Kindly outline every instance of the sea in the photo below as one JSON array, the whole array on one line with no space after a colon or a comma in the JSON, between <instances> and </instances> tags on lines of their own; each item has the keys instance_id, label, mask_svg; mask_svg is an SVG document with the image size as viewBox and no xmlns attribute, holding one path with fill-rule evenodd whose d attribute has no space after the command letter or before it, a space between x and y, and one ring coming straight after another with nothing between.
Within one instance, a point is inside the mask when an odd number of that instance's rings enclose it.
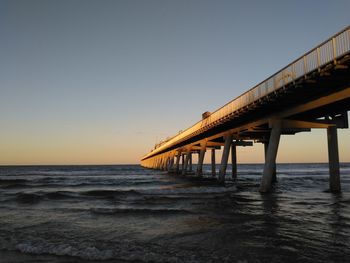
<instances>
[{"instance_id":1,"label":"sea","mask_svg":"<svg viewBox=\"0 0 350 263\"><path fill-rule=\"evenodd\" d=\"M241 263L272 262L350 262L350 163L341 163L342 192L338 194L329 193L327 164L277 164L277 182L270 194L260 194L258 190L263 168L262 164L239 164L237 181L231 181L229 166L226 184L221 186L211 179L210 166L204 165L204 179L198 179L193 175L185 177L172 175L162 171L146 169L138 165L78 166L0 166L0 262L55 262L237 262Z\"/></svg>"}]
</instances>

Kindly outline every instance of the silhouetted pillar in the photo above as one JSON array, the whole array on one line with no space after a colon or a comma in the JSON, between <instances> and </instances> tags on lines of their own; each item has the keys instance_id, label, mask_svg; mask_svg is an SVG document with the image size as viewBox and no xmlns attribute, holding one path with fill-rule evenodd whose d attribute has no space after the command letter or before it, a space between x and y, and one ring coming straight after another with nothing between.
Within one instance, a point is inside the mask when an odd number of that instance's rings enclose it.
<instances>
[{"instance_id":1,"label":"silhouetted pillar","mask_svg":"<svg viewBox=\"0 0 350 263\"><path fill-rule=\"evenodd\" d=\"M202 142L201 145L201 147L198 159L197 172L197 176L200 177L202 176L203 172L203 168L202 168L204 160L205 153L206 149L206 142Z\"/></svg>"},{"instance_id":2,"label":"silhouetted pillar","mask_svg":"<svg viewBox=\"0 0 350 263\"><path fill-rule=\"evenodd\" d=\"M278 182L277 181L276 170L276 164L275 164L273 173L271 182L274 183ZM266 161L267 151L269 143L269 141L266 141L262 144L264 144L265 161Z\"/></svg>"},{"instance_id":3,"label":"silhouetted pillar","mask_svg":"<svg viewBox=\"0 0 350 263\"><path fill-rule=\"evenodd\" d=\"M182 172L182 175L186 175L188 165L190 156L190 150L187 150L186 157L185 155L185 160Z\"/></svg>"},{"instance_id":4,"label":"silhouetted pillar","mask_svg":"<svg viewBox=\"0 0 350 263\"><path fill-rule=\"evenodd\" d=\"M333 192L341 192L340 177L339 158L338 147L337 130L336 126L331 126L327 128L328 148L329 167L329 171L330 175L329 182L330 191Z\"/></svg>"},{"instance_id":5,"label":"silhouetted pillar","mask_svg":"<svg viewBox=\"0 0 350 263\"><path fill-rule=\"evenodd\" d=\"M160 155L159 162L159 169L162 170L163 160L163 159Z\"/></svg>"},{"instance_id":6,"label":"silhouetted pillar","mask_svg":"<svg viewBox=\"0 0 350 263\"><path fill-rule=\"evenodd\" d=\"M167 158L165 155L163 158L163 163L162 170L166 171L167 169Z\"/></svg>"},{"instance_id":7,"label":"silhouetted pillar","mask_svg":"<svg viewBox=\"0 0 350 263\"><path fill-rule=\"evenodd\" d=\"M231 149L231 155L232 171L232 179L235 181L237 178L237 160L236 145L233 143L232 142Z\"/></svg>"},{"instance_id":8,"label":"silhouetted pillar","mask_svg":"<svg viewBox=\"0 0 350 263\"><path fill-rule=\"evenodd\" d=\"M273 174L275 169L277 153L280 139L281 131L281 121L276 121L272 124L272 128L269 141L266 157L265 162L262 179L261 182L260 189L259 189L261 193L267 192L271 189L272 179Z\"/></svg>"},{"instance_id":9,"label":"silhouetted pillar","mask_svg":"<svg viewBox=\"0 0 350 263\"><path fill-rule=\"evenodd\" d=\"M222 155L221 164L220 168L218 181L221 183L224 183L225 181L226 171L228 159L230 151L230 147L232 142L232 136L231 134L225 136L225 143Z\"/></svg>"},{"instance_id":10,"label":"silhouetted pillar","mask_svg":"<svg viewBox=\"0 0 350 263\"><path fill-rule=\"evenodd\" d=\"M192 153L190 153L189 158L189 170L191 173L193 169L192 166Z\"/></svg>"},{"instance_id":11,"label":"silhouetted pillar","mask_svg":"<svg viewBox=\"0 0 350 263\"><path fill-rule=\"evenodd\" d=\"M164 170L165 165L166 161L167 160L163 157L161 157L161 170Z\"/></svg>"},{"instance_id":12,"label":"silhouetted pillar","mask_svg":"<svg viewBox=\"0 0 350 263\"><path fill-rule=\"evenodd\" d=\"M170 157L168 169L168 172L171 172L173 170L174 162L174 157L172 154Z\"/></svg>"},{"instance_id":13,"label":"silhouetted pillar","mask_svg":"<svg viewBox=\"0 0 350 263\"><path fill-rule=\"evenodd\" d=\"M178 152L176 162L176 168L175 166L176 169L175 170L176 174L179 174L179 167L181 155L181 152Z\"/></svg>"},{"instance_id":14,"label":"silhouetted pillar","mask_svg":"<svg viewBox=\"0 0 350 263\"><path fill-rule=\"evenodd\" d=\"M216 166L215 153L215 149L211 149L211 165L212 177L215 177L216 175Z\"/></svg>"},{"instance_id":15,"label":"silhouetted pillar","mask_svg":"<svg viewBox=\"0 0 350 263\"><path fill-rule=\"evenodd\" d=\"M185 164L185 156L183 153L181 156L181 174L183 172Z\"/></svg>"}]
</instances>

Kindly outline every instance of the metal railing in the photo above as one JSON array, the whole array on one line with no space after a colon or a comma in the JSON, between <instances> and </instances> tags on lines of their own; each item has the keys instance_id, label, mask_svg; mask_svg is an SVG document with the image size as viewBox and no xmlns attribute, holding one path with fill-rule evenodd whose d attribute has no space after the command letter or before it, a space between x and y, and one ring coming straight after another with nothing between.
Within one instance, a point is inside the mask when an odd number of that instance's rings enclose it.
<instances>
[{"instance_id":1,"label":"metal railing","mask_svg":"<svg viewBox=\"0 0 350 263\"><path fill-rule=\"evenodd\" d=\"M207 130L224 119L234 114L238 110L264 97L286 85L316 70L317 70L330 63L337 63L337 59L345 55L350 52L350 26L327 40L318 46L285 67L273 75L238 97L234 99L215 111L211 115L164 142L142 159L145 159L160 152L176 143L178 143Z\"/></svg>"}]
</instances>

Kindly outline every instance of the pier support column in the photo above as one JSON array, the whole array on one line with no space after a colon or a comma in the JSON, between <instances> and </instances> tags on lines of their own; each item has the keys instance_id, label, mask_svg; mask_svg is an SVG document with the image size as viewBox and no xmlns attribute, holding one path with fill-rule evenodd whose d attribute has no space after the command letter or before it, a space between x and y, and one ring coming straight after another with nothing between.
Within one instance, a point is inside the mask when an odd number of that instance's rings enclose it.
<instances>
[{"instance_id":1,"label":"pier support column","mask_svg":"<svg viewBox=\"0 0 350 263\"><path fill-rule=\"evenodd\" d=\"M215 153L215 149L211 149L211 165L212 177L216 177L216 166Z\"/></svg>"},{"instance_id":2,"label":"pier support column","mask_svg":"<svg viewBox=\"0 0 350 263\"><path fill-rule=\"evenodd\" d=\"M189 163L190 153L191 155L190 149L188 149L185 157L184 164L182 172L182 175L186 175L187 171L188 163Z\"/></svg>"},{"instance_id":3,"label":"pier support column","mask_svg":"<svg viewBox=\"0 0 350 263\"><path fill-rule=\"evenodd\" d=\"M179 174L179 167L181 155L181 152L178 152L176 162L175 173L178 174Z\"/></svg>"},{"instance_id":4,"label":"pier support column","mask_svg":"<svg viewBox=\"0 0 350 263\"><path fill-rule=\"evenodd\" d=\"M268 192L271 188L272 178L276 164L276 160L278 148L279 143L281 134L281 122L279 119L278 121L274 121L272 124L272 128L269 140L268 146L263 173L263 174L259 191L263 193Z\"/></svg>"},{"instance_id":5,"label":"pier support column","mask_svg":"<svg viewBox=\"0 0 350 263\"><path fill-rule=\"evenodd\" d=\"M162 160L160 165L160 169L163 170L164 170L165 165L166 161L165 157L164 156L160 158L163 158L160 160Z\"/></svg>"},{"instance_id":6,"label":"pier support column","mask_svg":"<svg viewBox=\"0 0 350 263\"><path fill-rule=\"evenodd\" d=\"M329 183L330 191L333 192L341 192L340 179L339 157L338 149L337 128L336 126L329 126L327 129L328 148L329 168L330 177L329 178Z\"/></svg>"},{"instance_id":7,"label":"pier support column","mask_svg":"<svg viewBox=\"0 0 350 263\"><path fill-rule=\"evenodd\" d=\"M157 157L155 163L155 169L156 169L160 168L158 167L159 161L159 157Z\"/></svg>"},{"instance_id":8,"label":"pier support column","mask_svg":"<svg viewBox=\"0 0 350 263\"><path fill-rule=\"evenodd\" d=\"M162 168L162 157L159 157L158 169L161 170Z\"/></svg>"},{"instance_id":9,"label":"pier support column","mask_svg":"<svg viewBox=\"0 0 350 263\"><path fill-rule=\"evenodd\" d=\"M162 162L162 170L165 171L167 170L167 158L168 157L164 156Z\"/></svg>"},{"instance_id":10,"label":"pier support column","mask_svg":"<svg viewBox=\"0 0 350 263\"><path fill-rule=\"evenodd\" d=\"M197 174L198 177L201 177L203 174L203 168L202 168L204 160L206 148L206 142L202 142L201 145L201 147L198 159Z\"/></svg>"},{"instance_id":11,"label":"pier support column","mask_svg":"<svg viewBox=\"0 0 350 263\"><path fill-rule=\"evenodd\" d=\"M231 148L231 155L232 171L232 178L235 182L237 178L237 158L236 147L235 143L232 143Z\"/></svg>"},{"instance_id":12,"label":"pier support column","mask_svg":"<svg viewBox=\"0 0 350 263\"><path fill-rule=\"evenodd\" d=\"M220 168L218 181L221 183L224 183L225 181L226 171L228 159L230 151L230 147L232 142L232 135L230 134L225 136L225 143L223 151L221 160L221 164Z\"/></svg>"},{"instance_id":13,"label":"pier support column","mask_svg":"<svg viewBox=\"0 0 350 263\"><path fill-rule=\"evenodd\" d=\"M263 141L264 147L264 151L265 161L266 163L267 153L269 143L269 141L265 141L264 143ZM271 182L274 183L278 182L277 181L276 170L276 163L273 170L272 178Z\"/></svg>"},{"instance_id":14,"label":"pier support column","mask_svg":"<svg viewBox=\"0 0 350 263\"><path fill-rule=\"evenodd\" d=\"M192 164L192 153L190 153L189 158L189 170L191 173L193 169Z\"/></svg>"},{"instance_id":15,"label":"pier support column","mask_svg":"<svg viewBox=\"0 0 350 263\"><path fill-rule=\"evenodd\" d=\"M169 173L173 170L174 164L174 155L171 155L170 158L168 169L168 173Z\"/></svg>"},{"instance_id":16,"label":"pier support column","mask_svg":"<svg viewBox=\"0 0 350 263\"><path fill-rule=\"evenodd\" d=\"M184 169L185 163L185 156L183 153L181 156L181 174Z\"/></svg>"}]
</instances>

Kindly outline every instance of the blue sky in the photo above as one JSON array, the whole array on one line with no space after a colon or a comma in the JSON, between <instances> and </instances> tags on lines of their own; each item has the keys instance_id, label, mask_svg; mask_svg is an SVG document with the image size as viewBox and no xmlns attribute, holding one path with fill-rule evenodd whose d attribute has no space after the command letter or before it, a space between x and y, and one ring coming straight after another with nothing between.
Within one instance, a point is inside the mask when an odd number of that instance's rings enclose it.
<instances>
[{"instance_id":1,"label":"blue sky","mask_svg":"<svg viewBox=\"0 0 350 263\"><path fill-rule=\"evenodd\" d=\"M350 24L349 1L175 1L64 1L32 1L0 0L0 123L1 127L0 146L0 164L133 163L138 163L139 159L151 149L157 140L173 135L201 118L201 113L207 110L212 111L239 95L337 32ZM324 131L316 131L308 134L282 138L279 161L326 161L326 139ZM242 162L259 162L263 159L261 146L239 151L238 160ZM350 161L350 131L344 130L338 135L342 141L340 152L341 160ZM304 145L303 141L310 143L302 158L297 150Z\"/></svg>"}]
</instances>

